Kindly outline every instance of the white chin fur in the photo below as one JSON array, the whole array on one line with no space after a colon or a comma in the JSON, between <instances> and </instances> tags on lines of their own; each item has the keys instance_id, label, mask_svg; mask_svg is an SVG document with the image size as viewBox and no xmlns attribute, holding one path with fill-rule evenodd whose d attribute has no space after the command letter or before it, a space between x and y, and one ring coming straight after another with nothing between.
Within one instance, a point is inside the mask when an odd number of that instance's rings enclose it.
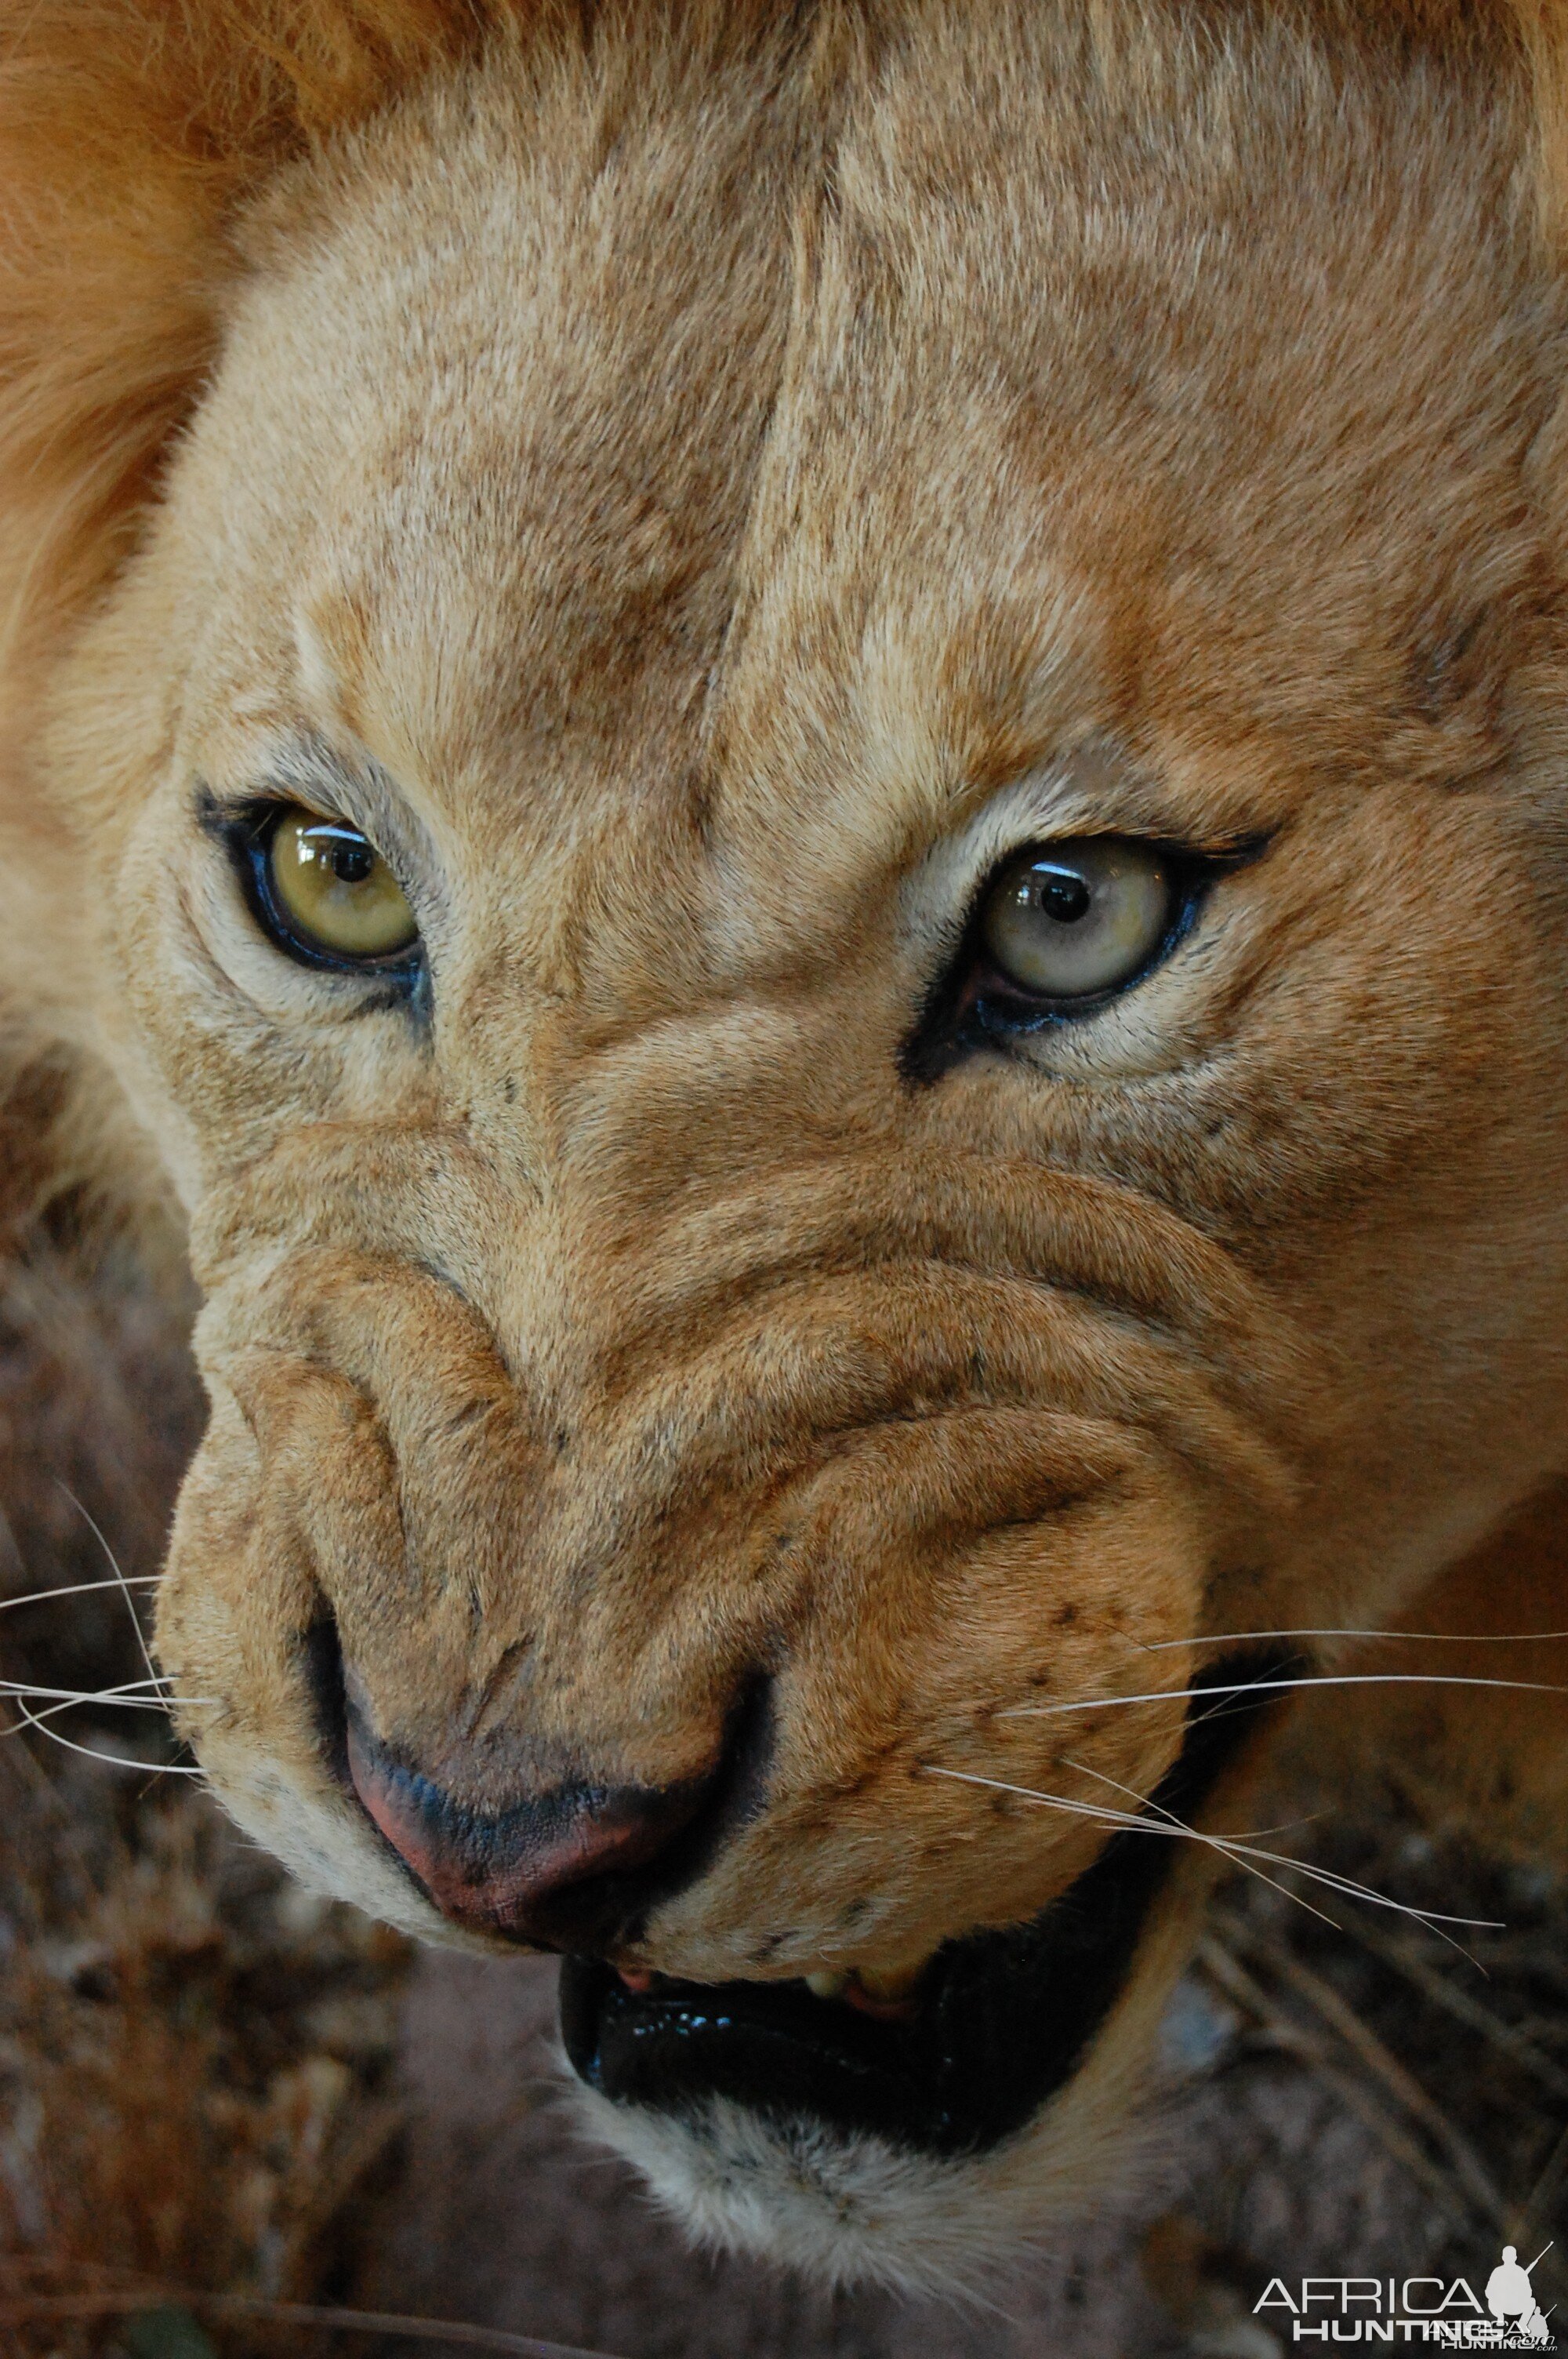
<instances>
[{"instance_id":1,"label":"white chin fur","mask_svg":"<svg viewBox=\"0 0 1568 2359\"><path fill-rule=\"evenodd\" d=\"M1127 2120L1087 2127L1080 2117L1065 2154L1048 2105L1039 2121L982 2156L944 2159L901 2149L876 2135L836 2133L816 2123L778 2121L718 2097L682 2116L616 2104L574 2082L575 2106L585 2128L633 2163L697 2244L737 2251L802 2269L818 2282L845 2287L879 2285L908 2293L974 2298L995 2293L997 2279L1058 2240L1113 2177L1126 2183Z\"/></svg>"}]
</instances>

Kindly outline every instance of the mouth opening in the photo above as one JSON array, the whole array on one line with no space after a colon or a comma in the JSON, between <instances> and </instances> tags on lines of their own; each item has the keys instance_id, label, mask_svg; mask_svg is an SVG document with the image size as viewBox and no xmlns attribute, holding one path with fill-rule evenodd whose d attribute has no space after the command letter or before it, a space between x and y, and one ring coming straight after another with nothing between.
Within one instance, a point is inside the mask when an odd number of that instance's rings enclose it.
<instances>
[{"instance_id":1,"label":"mouth opening","mask_svg":"<svg viewBox=\"0 0 1568 2359\"><path fill-rule=\"evenodd\" d=\"M1030 1923L950 1941L930 1962L914 2007L881 2016L818 1997L804 1983L700 1984L656 1975L634 1990L606 1962L575 1955L564 1961L560 1986L560 2026L569 2062L584 2082L615 2102L680 2115L718 2096L790 2121L807 2117L840 2132L878 2134L899 2145L943 2157L983 2151L1022 2126L1071 2075L1122 1989L1149 1913L1172 1865L1173 1843L1130 1828L1112 1836L1093 1864ZM1194 1680L1183 1749L1142 1812L1152 1822L1162 1810L1189 1821L1277 1697L1221 1692L1302 1668L1273 1658L1217 1664Z\"/></svg>"}]
</instances>

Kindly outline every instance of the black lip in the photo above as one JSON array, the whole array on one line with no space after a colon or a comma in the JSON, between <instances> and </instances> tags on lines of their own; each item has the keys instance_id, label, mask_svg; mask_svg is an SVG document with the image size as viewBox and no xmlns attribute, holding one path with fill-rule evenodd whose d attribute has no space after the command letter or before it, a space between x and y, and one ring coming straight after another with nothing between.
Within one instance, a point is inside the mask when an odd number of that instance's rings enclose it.
<instances>
[{"instance_id":1,"label":"black lip","mask_svg":"<svg viewBox=\"0 0 1568 2359\"><path fill-rule=\"evenodd\" d=\"M941 2157L984 2150L1023 2125L1072 2072L1123 1985L1148 1913L1172 1864L1173 1843L1127 1830L1112 1837L1096 1862L1032 1923L950 1942L928 1969L918 2015L908 2022L880 2020L814 1996L802 1983L700 1984L660 1978L647 1993L631 1993L610 1965L577 1955L564 1962L559 2017L567 2054L581 2080L614 2101L678 2114L719 2095L784 2119L809 2118L840 2131L878 2133L898 2144ZM1301 1669L1275 1658L1217 1665L1195 1681L1183 1750L1143 1811L1191 1818L1277 1697L1216 1692Z\"/></svg>"}]
</instances>

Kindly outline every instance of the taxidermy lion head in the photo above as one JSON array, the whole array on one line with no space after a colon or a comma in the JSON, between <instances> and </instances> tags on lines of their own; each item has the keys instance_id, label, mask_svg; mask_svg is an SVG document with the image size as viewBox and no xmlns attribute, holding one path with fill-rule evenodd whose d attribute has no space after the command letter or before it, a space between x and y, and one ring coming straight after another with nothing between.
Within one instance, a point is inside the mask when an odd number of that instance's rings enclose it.
<instances>
[{"instance_id":1,"label":"taxidermy lion head","mask_svg":"<svg viewBox=\"0 0 1568 2359\"><path fill-rule=\"evenodd\" d=\"M424 1937L564 1952L563 2038L597 2120L697 2227L839 2272L933 2277L1081 2188L1112 2137L1201 1901L1213 1831L1232 1828L1262 1702L1327 1631L1382 1622L1568 1464L1567 298L1554 200L1563 79L1556 13L1327 0L609 0L585 7L435 0L12 0L0 72L0 947L9 1071L56 1074L55 1158L183 1208L211 1419L179 1501L157 1636L194 1753L232 1814L309 1881Z\"/></svg>"}]
</instances>

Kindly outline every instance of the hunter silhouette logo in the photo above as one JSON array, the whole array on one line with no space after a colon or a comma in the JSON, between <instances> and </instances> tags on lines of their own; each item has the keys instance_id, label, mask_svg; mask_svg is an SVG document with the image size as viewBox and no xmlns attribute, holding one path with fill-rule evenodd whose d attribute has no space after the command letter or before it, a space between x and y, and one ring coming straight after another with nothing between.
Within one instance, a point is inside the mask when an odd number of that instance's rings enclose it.
<instances>
[{"instance_id":1,"label":"hunter silhouette logo","mask_svg":"<svg viewBox=\"0 0 1568 2359\"><path fill-rule=\"evenodd\" d=\"M1289 2315L1291 2343L1428 2346L1440 2349L1549 2352L1560 2349L1532 2287L1532 2274L1552 2246L1549 2243L1530 2265L1520 2265L1515 2245L1506 2245L1479 2298L1466 2278L1308 2277L1300 2280L1293 2293L1281 2277L1273 2277L1254 2308L1254 2315L1268 2314L1278 2332Z\"/></svg>"},{"instance_id":2,"label":"hunter silhouette logo","mask_svg":"<svg viewBox=\"0 0 1568 2359\"><path fill-rule=\"evenodd\" d=\"M1516 2247L1505 2245L1500 2261L1488 2278L1486 2288L1486 2302L1495 2322L1510 2327L1524 2347L1553 2348L1546 2320L1536 2301L1530 2280L1536 2262L1526 2267L1519 2265Z\"/></svg>"}]
</instances>

